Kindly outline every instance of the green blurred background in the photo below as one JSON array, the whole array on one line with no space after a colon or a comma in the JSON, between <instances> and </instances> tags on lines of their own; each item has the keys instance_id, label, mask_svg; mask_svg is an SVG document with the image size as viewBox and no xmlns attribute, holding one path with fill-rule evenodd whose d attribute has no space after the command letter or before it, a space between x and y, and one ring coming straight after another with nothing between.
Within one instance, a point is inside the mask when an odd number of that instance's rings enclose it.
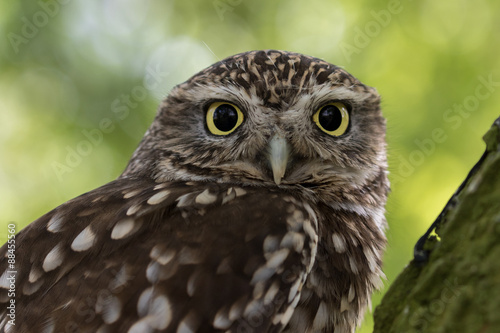
<instances>
[{"instance_id":1,"label":"green blurred background","mask_svg":"<svg viewBox=\"0 0 500 333\"><path fill-rule=\"evenodd\" d=\"M500 92L500 2L494 0L404 1L339 1L317 0L303 1L225 0L157 1L145 0L73 1L69 0L23 1L0 2L0 155L0 241L5 242L8 222L15 222L19 229L61 203L112 180L119 175L154 116L158 104L171 88L210 64L235 53L255 49L284 49L316 56L343 67L368 85L375 86L383 97L383 111L388 120L388 138L392 191L387 207L389 245L385 256L386 288L410 260L414 243L436 217L454 191L483 152L484 146L481 138L499 114ZM371 332L373 324L370 313L359 332ZM381 300L382 292L373 296L374 306Z\"/></svg>"}]
</instances>

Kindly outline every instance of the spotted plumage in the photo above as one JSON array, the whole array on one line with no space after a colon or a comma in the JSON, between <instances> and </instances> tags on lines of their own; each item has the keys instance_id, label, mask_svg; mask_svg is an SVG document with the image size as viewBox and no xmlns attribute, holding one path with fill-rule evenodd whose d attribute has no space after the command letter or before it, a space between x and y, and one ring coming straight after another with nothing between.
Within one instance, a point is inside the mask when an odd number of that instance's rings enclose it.
<instances>
[{"instance_id":1,"label":"spotted plumage","mask_svg":"<svg viewBox=\"0 0 500 333\"><path fill-rule=\"evenodd\" d=\"M16 319L14 327L7 314L9 280L6 245L0 249L0 332L178 332L329 332L352 333L369 305L371 292L382 284L381 257L385 242L384 207L388 190L385 148L385 122L380 111L378 93L338 67L318 59L289 52L270 50L242 53L216 63L176 87L161 105L157 116L123 173L117 180L69 201L31 223L16 236Z\"/></svg>"}]
</instances>

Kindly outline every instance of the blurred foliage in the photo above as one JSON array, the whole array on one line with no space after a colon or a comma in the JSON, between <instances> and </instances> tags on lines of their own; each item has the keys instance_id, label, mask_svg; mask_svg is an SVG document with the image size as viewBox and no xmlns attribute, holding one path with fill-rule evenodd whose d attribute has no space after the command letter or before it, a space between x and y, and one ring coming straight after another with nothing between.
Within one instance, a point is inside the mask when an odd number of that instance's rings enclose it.
<instances>
[{"instance_id":1,"label":"blurred foliage","mask_svg":"<svg viewBox=\"0 0 500 333\"><path fill-rule=\"evenodd\" d=\"M280 1L248 0L183 1L119 0L95 1L47 0L35 1L22 0L0 2L0 130L0 241L6 240L8 222L15 222L19 230L36 218L69 199L108 182L118 176L152 120L159 102L171 88L210 64L235 53L255 49L283 49L316 56L343 67L367 84L376 87L383 97L383 111L388 120L388 141L392 191L387 208L390 227L388 231L389 244L385 259L386 285L390 284L412 256L412 246L434 219L485 149L481 137L499 114L500 96L500 3L494 0L355 1L341 0ZM373 324L369 314L360 332L370 332ZM382 298L380 293L374 296L374 306Z\"/></svg>"}]
</instances>

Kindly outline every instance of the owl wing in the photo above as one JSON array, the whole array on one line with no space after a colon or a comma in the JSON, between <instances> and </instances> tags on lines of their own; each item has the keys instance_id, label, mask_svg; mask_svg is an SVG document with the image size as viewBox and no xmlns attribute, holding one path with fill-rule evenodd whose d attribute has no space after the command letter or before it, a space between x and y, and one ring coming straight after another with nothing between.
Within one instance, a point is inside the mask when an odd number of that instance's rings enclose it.
<instances>
[{"instance_id":1,"label":"owl wing","mask_svg":"<svg viewBox=\"0 0 500 333\"><path fill-rule=\"evenodd\" d=\"M246 332L279 332L288 322L298 302L303 284L313 265L317 246L317 223L314 212L309 206L290 195L262 188L200 183L157 183L134 179L119 179L107 185L69 201L29 225L16 236L15 267L9 267L7 259L0 261L0 332L8 332L13 328L7 307L10 301L9 290L11 272L15 270L15 332L209 332L213 331ZM0 249L2 258L8 258L7 244Z\"/></svg>"}]
</instances>

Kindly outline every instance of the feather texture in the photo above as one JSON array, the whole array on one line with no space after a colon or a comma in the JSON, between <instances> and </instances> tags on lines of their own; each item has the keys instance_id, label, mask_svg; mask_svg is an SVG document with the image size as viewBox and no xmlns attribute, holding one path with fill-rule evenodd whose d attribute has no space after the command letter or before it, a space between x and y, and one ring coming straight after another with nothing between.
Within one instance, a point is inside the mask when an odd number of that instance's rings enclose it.
<instances>
[{"instance_id":1,"label":"feather texture","mask_svg":"<svg viewBox=\"0 0 500 333\"><path fill-rule=\"evenodd\" d=\"M175 88L161 105L156 118L121 176L116 180L67 202L31 223L16 236L16 326L10 323L6 306L10 303L8 253L7 243L0 250L0 332L219 332L328 332L353 333L370 303L371 293L381 285L385 227L384 206L389 188L385 147L385 122L380 110L378 93L342 69L319 59L290 52L270 50L242 53L216 63ZM215 101L237 105L243 117L235 130L212 134L206 123L206 110ZM349 117L336 118L324 112L329 129L334 121L349 121L343 133L334 136L323 131L313 119L313 114L334 102L345 106ZM229 117L223 125L232 124Z\"/></svg>"}]
</instances>

